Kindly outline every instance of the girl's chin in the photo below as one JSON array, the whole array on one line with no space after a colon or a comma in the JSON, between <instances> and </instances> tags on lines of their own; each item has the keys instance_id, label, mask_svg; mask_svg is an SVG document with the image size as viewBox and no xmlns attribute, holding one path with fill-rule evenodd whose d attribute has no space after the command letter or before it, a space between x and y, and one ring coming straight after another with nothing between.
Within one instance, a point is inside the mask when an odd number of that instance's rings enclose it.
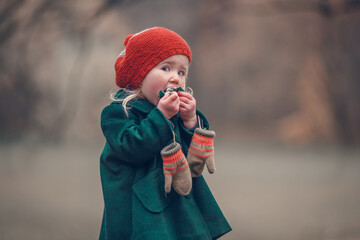
<instances>
[{"instance_id":1,"label":"girl's chin","mask_svg":"<svg viewBox=\"0 0 360 240\"><path fill-rule=\"evenodd\" d=\"M155 99L151 101L148 101L151 103L155 106L157 106L160 99L158 98L159 99Z\"/></svg>"}]
</instances>

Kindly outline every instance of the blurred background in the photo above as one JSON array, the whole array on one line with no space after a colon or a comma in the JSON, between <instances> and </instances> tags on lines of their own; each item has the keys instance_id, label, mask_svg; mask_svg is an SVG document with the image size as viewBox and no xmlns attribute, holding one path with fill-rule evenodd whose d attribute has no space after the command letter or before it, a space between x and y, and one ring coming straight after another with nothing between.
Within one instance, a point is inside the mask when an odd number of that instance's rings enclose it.
<instances>
[{"instance_id":1,"label":"blurred background","mask_svg":"<svg viewBox=\"0 0 360 240\"><path fill-rule=\"evenodd\" d=\"M192 48L193 60L187 85L193 88L199 109L207 116L216 135L216 152L217 174L205 176L233 231L221 239L240 239L309 240L328 239L351 240L360 239L360 27L360 0L200 0L196 1L154 0L104 0L51 1L47 0L2 0L0 7L0 239L97 239L102 218L103 204L99 172L99 158L105 141L100 128L100 112L110 102L109 95L117 90L113 65L118 55L123 49L123 40L127 35L154 26L163 26L180 34Z\"/></svg>"}]
</instances>

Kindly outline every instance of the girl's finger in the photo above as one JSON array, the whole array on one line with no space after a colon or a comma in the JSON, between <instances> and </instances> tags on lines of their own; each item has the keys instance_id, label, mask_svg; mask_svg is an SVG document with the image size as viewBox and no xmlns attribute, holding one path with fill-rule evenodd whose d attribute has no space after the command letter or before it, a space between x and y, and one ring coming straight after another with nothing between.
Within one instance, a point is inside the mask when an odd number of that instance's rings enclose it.
<instances>
[{"instance_id":1,"label":"girl's finger","mask_svg":"<svg viewBox=\"0 0 360 240\"><path fill-rule=\"evenodd\" d=\"M165 94L161 99L161 100L165 100L169 98L171 96L169 94Z\"/></svg>"},{"instance_id":2,"label":"girl's finger","mask_svg":"<svg viewBox=\"0 0 360 240\"><path fill-rule=\"evenodd\" d=\"M191 101L192 100L185 97L181 97L183 96L179 97L181 99L179 100L186 103L190 103Z\"/></svg>"},{"instance_id":3,"label":"girl's finger","mask_svg":"<svg viewBox=\"0 0 360 240\"><path fill-rule=\"evenodd\" d=\"M186 92L178 92L178 94L180 97L184 97L188 99L192 99L194 97L192 95Z\"/></svg>"},{"instance_id":4,"label":"girl's finger","mask_svg":"<svg viewBox=\"0 0 360 240\"><path fill-rule=\"evenodd\" d=\"M180 107L185 108L183 109L188 109L188 107L189 105L182 102L180 102Z\"/></svg>"},{"instance_id":5,"label":"girl's finger","mask_svg":"<svg viewBox=\"0 0 360 240\"><path fill-rule=\"evenodd\" d=\"M178 99L178 95L173 93L171 93L168 98L169 103L170 102L173 102Z\"/></svg>"}]
</instances>

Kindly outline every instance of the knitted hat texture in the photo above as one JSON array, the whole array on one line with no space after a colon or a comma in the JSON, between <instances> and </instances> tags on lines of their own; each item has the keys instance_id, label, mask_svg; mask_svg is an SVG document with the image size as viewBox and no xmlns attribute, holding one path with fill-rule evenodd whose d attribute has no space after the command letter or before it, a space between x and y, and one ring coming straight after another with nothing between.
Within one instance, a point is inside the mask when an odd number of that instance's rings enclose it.
<instances>
[{"instance_id":1,"label":"knitted hat texture","mask_svg":"<svg viewBox=\"0 0 360 240\"><path fill-rule=\"evenodd\" d=\"M177 54L181 54L187 56L190 63L192 55L190 48L184 39L176 33L168 29L160 27L149 28L136 34L131 34L126 37L124 41L125 49L120 54L115 63L116 83L120 88L137 89L148 73L153 68L162 61L169 57Z\"/></svg>"}]
</instances>

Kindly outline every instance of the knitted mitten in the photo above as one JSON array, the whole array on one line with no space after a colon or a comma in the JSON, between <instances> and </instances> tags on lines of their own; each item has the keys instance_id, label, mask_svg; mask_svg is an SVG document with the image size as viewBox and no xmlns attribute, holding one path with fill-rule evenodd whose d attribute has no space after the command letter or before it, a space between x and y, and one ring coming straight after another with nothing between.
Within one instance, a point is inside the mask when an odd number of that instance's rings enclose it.
<instances>
[{"instance_id":1,"label":"knitted mitten","mask_svg":"<svg viewBox=\"0 0 360 240\"><path fill-rule=\"evenodd\" d=\"M211 174L215 172L214 154L214 148L213 141L215 136L215 132L206 129L196 128L194 132L188 153L188 156L187 156L190 167L191 172L193 177L197 177L201 175L203 170L206 163L208 170Z\"/></svg>"},{"instance_id":2,"label":"knitted mitten","mask_svg":"<svg viewBox=\"0 0 360 240\"><path fill-rule=\"evenodd\" d=\"M161 150L161 153L163 161L163 168L165 179L165 192L168 193L171 191L171 183L177 193L181 195L187 195L190 193L192 186L192 180L190 171L188 163L182 151L179 143L174 142L168 145Z\"/></svg>"}]
</instances>

